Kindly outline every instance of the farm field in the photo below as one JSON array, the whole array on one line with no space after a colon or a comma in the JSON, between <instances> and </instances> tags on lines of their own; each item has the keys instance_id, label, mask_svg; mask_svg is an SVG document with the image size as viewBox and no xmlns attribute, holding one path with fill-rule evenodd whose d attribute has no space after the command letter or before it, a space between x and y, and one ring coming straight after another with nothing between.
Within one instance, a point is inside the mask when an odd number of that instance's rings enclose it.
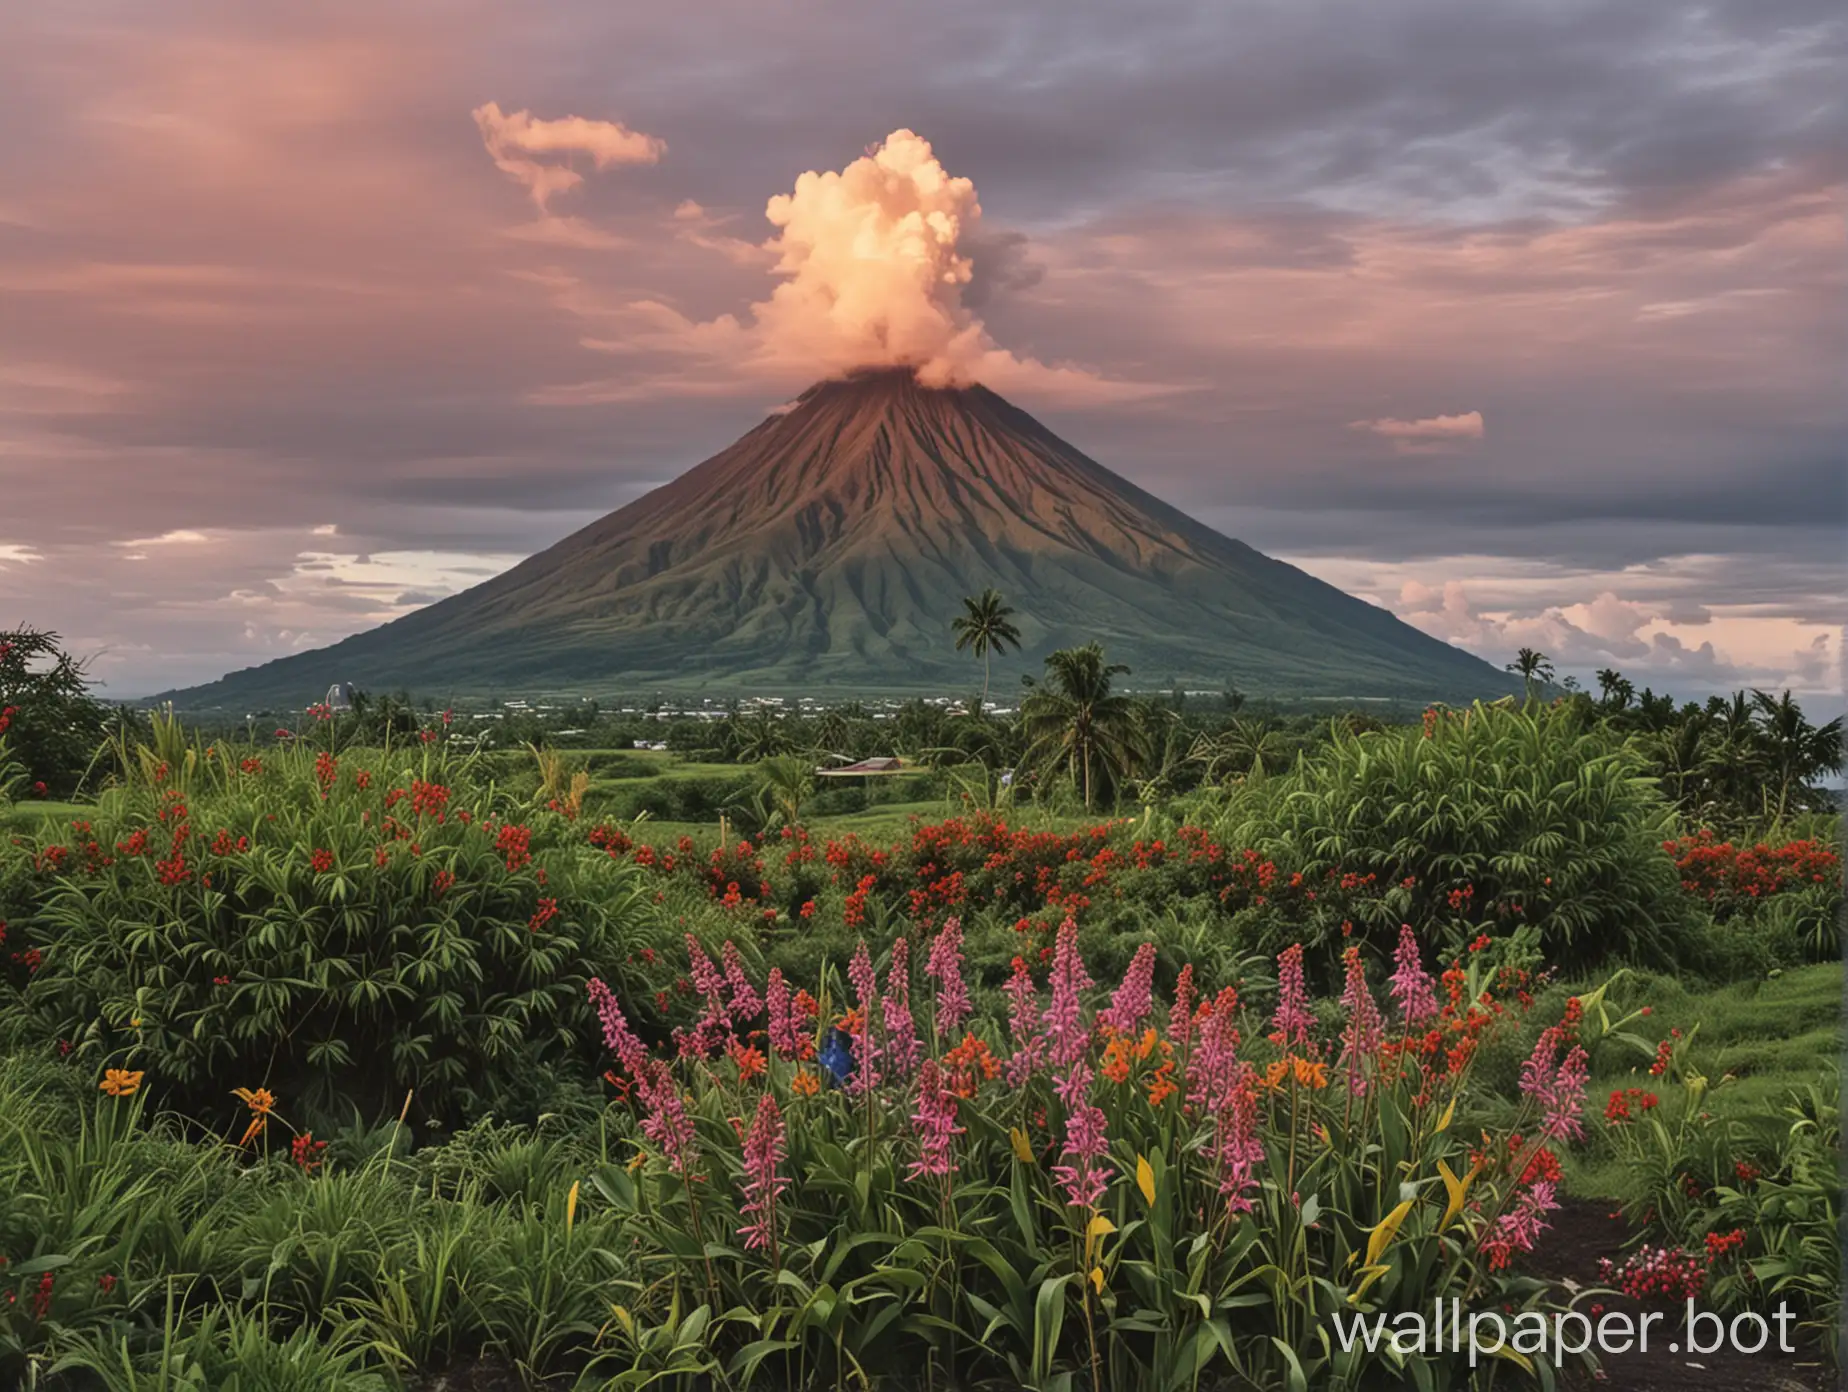
<instances>
[{"instance_id":1,"label":"farm field","mask_svg":"<svg viewBox=\"0 0 1848 1392\"><path fill-rule=\"evenodd\" d=\"M746 712L672 734L673 750L557 749L534 727L494 744L452 736L448 720L384 707L312 711L286 740L197 728L166 716L107 724L79 768L27 767L10 739L0 757L0 1161L0 1379L48 1388L1488 1386L1460 1355L1340 1345L1336 1316L1397 1316L1451 1297L1519 1315L1701 1301L1728 1314L1790 1308L1801 1345L1756 1376L1827 1386L1839 1309L1840 852L1811 774L1716 760L1701 784L1654 761L1667 740L1614 700L1559 695L1427 713L1413 724L1113 705L1114 739L1073 742L1067 724L916 711L902 735L843 714L828 728ZM1496 1358L1496 1385L1659 1386L1673 1365L1527 1354ZM846 790L814 775L831 754L901 754L906 775ZM1730 734L1774 748L1765 712ZM1724 710L1675 715L1725 738Z\"/></svg>"}]
</instances>

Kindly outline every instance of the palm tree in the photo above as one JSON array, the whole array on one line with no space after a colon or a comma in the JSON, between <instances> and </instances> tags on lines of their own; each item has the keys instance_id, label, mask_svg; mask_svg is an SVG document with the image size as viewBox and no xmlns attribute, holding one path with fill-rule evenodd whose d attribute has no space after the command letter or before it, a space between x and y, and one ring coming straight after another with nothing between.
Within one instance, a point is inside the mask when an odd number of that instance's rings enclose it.
<instances>
[{"instance_id":1,"label":"palm tree","mask_svg":"<svg viewBox=\"0 0 1848 1392\"><path fill-rule=\"evenodd\" d=\"M1021 707L1021 726L1028 742L1026 763L1063 763L1081 785L1086 810L1091 809L1100 786L1112 785L1126 775L1136 760L1139 730L1130 699L1111 690L1113 676L1131 670L1123 664L1106 664L1102 646L1092 642L1081 647L1056 651L1046 658L1046 683L1033 684Z\"/></svg>"},{"instance_id":2,"label":"palm tree","mask_svg":"<svg viewBox=\"0 0 1848 1392\"><path fill-rule=\"evenodd\" d=\"M1518 650L1516 659L1504 667L1507 671L1520 675L1524 681L1525 698L1528 703L1533 702L1535 683L1550 684L1555 674L1553 666L1545 654L1528 647L1523 647Z\"/></svg>"},{"instance_id":3,"label":"palm tree","mask_svg":"<svg viewBox=\"0 0 1848 1392\"><path fill-rule=\"evenodd\" d=\"M1751 700L1760 736L1778 792L1773 822L1781 825L1793 794L1801 796L1813 779L1825 773L1838 772L1843 766L1842 720L1838 718L1819 728L1811 724L1787 689L1777 699L1760 690L1753 690Z\"/></svg>"},{"instance_id":4,"label":"palm tree","mask_svg":"<svg viewBox=\"0 0 1848 1392\"><path fill-rule=\"evenodd\" d=\"M759 707L745 715L732 717L730 734L733 744L733 757L739 763L756 763L783 753L788 747L787 736L777 717L765 708Z\"/></svg>"},{"instance_id":5,"label":"palm tree","mask_svg":"<svg viewBox=\"0 0 1848 1392\"><path fill-rule=\"evenodd\" d=\"M1695 711L1665 730L1643 737L1643 745L1658 767L1660 780L1686 815L1697 816L1701 813L1708 773L1712 767L1711 736L1712 719L1703 711Z\"/></svg>"},{"instance_id":6,"label":"palm tree","mask_svg":"<svg viewBox=\"0 0 1848 1392\"><path fill-rule=\"evenodd\" d=\"M998 591L989 586L980 596L965 597L962 601L966 612L952 621L956 651L971 649L984 663L982 698L985 705L989 691L991 654L995 651L1005 652L1009 646L1019 649L1022 635L1008 617L1015 611L1004 604Z\"/></svg>"},{"instance_id":7,"label":"palm tree","mask_svg":"<svg viewBox=\"0 0 1848 1392\"><path fill-rule=\"evenodd\" d=\"M1633 684L1614 669L1601 669L1595 674L1600 688L1600 704L1609 710L1620 711L1626 708L1636 692Z\"/></svg>"},{"instance_id":8,"label":"palm tree","mask_svg":"<svg viewBox=\"0 0 1848 1392\"><path fill-rule=\"evenodd\" d=\"M781 825L794 826L800 824L802 809L816 788L809 759L785 755L777 755L762 760L758 766L759 785L757 790L759 809L766 831Z\"/></svg>"}]
</instances>

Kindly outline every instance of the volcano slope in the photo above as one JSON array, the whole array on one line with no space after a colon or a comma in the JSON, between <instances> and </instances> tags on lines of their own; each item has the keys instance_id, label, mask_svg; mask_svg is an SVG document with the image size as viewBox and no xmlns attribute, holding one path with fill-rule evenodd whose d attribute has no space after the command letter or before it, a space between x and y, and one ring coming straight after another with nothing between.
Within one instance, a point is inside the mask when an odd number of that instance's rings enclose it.
<instances>
[{"instance_id":1,"label":"volcano slope","mask_svg":"<svg viewBox=\"0 0 1848 1392\"><path fill-rule=\"evenodd\" d=\"M950 639L961 598L995 586L1015 609L1029 671L1055 648L1096 639L1133 671L1132 686L1235 684L1246 692L1347 698L1452 699L1507 694L1510 680L1481 660L1408 626L1390 614L1202 525L1090 459L991 390L923 388L903 369L822 382L708 461L491 580L373 630L167 697L186 709L303 704L338 680L432 695L553 692L858 693L968 690L977 669Z\"/></svg>"}]
</instances>

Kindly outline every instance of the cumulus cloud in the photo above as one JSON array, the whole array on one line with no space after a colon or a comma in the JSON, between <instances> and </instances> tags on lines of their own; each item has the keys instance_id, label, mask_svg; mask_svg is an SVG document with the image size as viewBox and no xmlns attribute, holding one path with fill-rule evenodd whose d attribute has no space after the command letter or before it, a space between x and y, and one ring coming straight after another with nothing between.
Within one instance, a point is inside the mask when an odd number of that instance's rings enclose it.
<instances>
[{"instance_id":1,"label":"cumulus cloud","mask_svg":"<svg viewBox=\"0 0 1848 1392\"><path fill-rule=\"evenodd\" d=\"M1792 617L1775 618L1753 611L1756 605L1703 606L1694 624L1716 632L1695 642L1673 603L1653 598L1624 598L1608 588L1582 601L1551 597L1584 581L1551 566L1528 566L1527 572L1430 583L1414 578L1404 580L1394 594L1372 596L1409 623L1499 664L1524 645L1547 652L1562 674L1573 673L1585 680L1599 668L1614 666L1643 681L1654 681L1684 692L1750 685L1829 693L1840 648L1840 632Z\"/></svg>"},{"instance_id":2,"label":"cumulus cloud","mask_svg":"<svg viewBox=\"0 0 1848 1392\"><path fill-rule=\"evenodd\" d=\"M1481 441L1485 434L1483 417L1478 410L1465 413L1408 420L1389 417L1350 422L1350 429L1374 434L1391 440L1396 451L1402 453L1423 453L1440 452L1471 442Z\"/></svg>"},{"instance_id":3,"label":"cumulus cloud","mask_svg":"<svg viewBox=\"0 0 1848 1392\"><path fill-rule=\"evenodd\" d=\"M972 180L949 174L925 138L900 128L839 171L808 171L797 177L792 191L770 198L764 214L776 232L759 245L726 230L736 221L687 198L666 219L674 239L721 255L742 271L773 273L782 283L747 310L701 320L661 295L613 300L576 276L554 271L541 280L559 306L597 325L580 339L581 347L627 360L620 376L537 387L525 399L536 404L583 406L674 396L718 396L758 382L789 386L862 368L908 367L929 386L983 385L1074 402L1127 401L1174 392L1173 383L1111 380L1085 367L1017 355L998 346L973 306L1002 290L1031 287L1044 271L1026 257L1024 233L982 233L982 212Z\"/></svg>"},{"instance_id":4,"label":"cumulus cloud","mask_svg":"<svg viewBox=\"0 0 1848 1392\"><path fill-rule=\"evenodd\" d=\"M486 148L498 168L523 185L543 214L551 197L581 185L583 176L567 164L536 159L531 156L568 156L575 153L587 154L599 171L621 164L656 164L667 149L663 139L633 130L622 123L571 116L557 119L540 119L525 109L505 114L496 102L490 101L472 111Z\"/></svg>"},{"instance_id":5,"label":"cumulus cloud","mask_svg":"<svg viewBox=\"0 0 1848 1392\"><path fill-rule=\"evenodd\" d=\"M839 172L804 172L792 192L771 198L765 216L779 231L767 245L780 256L774 270L787 279L755 313L777 350L838 369L872 366L912 366L929 385L965 385L994 348L983 325L961 300L973 276L973 263L958 244L978 223L982 212L972 180L949 175L924 138L902 128Z\"/></svg>"}]
</instances>

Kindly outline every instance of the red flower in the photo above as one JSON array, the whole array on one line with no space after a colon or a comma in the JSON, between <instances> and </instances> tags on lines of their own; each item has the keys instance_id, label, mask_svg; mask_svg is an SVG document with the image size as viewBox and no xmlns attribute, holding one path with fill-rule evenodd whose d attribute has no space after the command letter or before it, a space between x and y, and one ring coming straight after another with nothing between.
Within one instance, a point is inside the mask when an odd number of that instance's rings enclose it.
<instances>
[{"instance_id":1,"label":"red flower","mask_svg":"<svg viewBox=\"0 0 1848 1392\"><path fill-rule=\"evenodd\" d=\"M504 856L506 869L511 873L523 868L532 860L530 851L531 831L526 827L507 824L501 827L497 835L495 849Z\"/></svg>"},{"instance_id":2,"label":"red flower","mask_svg":"<svg viewBox=\"0 0 1848 1392\"><path fill-rule=\"evenodd\" d=\"M333 869L335 862L335 858L332 852L324 849L315 849L311 855L311 867L315 873L325 873Z\"/></svg>"},{"instance_id":3,"label":"red flower","mask_svg":"<svg viewBox=\"0 0 1848 1392\"><path fill-rule=\"evenodd\" d=\"M291 1146L291 1159L304 1174L312 1174L321 1164L321 1155L327 1143L314 1140L312 1132L303 1132L295 1136Z\"/></svg>"}]
</instances>

